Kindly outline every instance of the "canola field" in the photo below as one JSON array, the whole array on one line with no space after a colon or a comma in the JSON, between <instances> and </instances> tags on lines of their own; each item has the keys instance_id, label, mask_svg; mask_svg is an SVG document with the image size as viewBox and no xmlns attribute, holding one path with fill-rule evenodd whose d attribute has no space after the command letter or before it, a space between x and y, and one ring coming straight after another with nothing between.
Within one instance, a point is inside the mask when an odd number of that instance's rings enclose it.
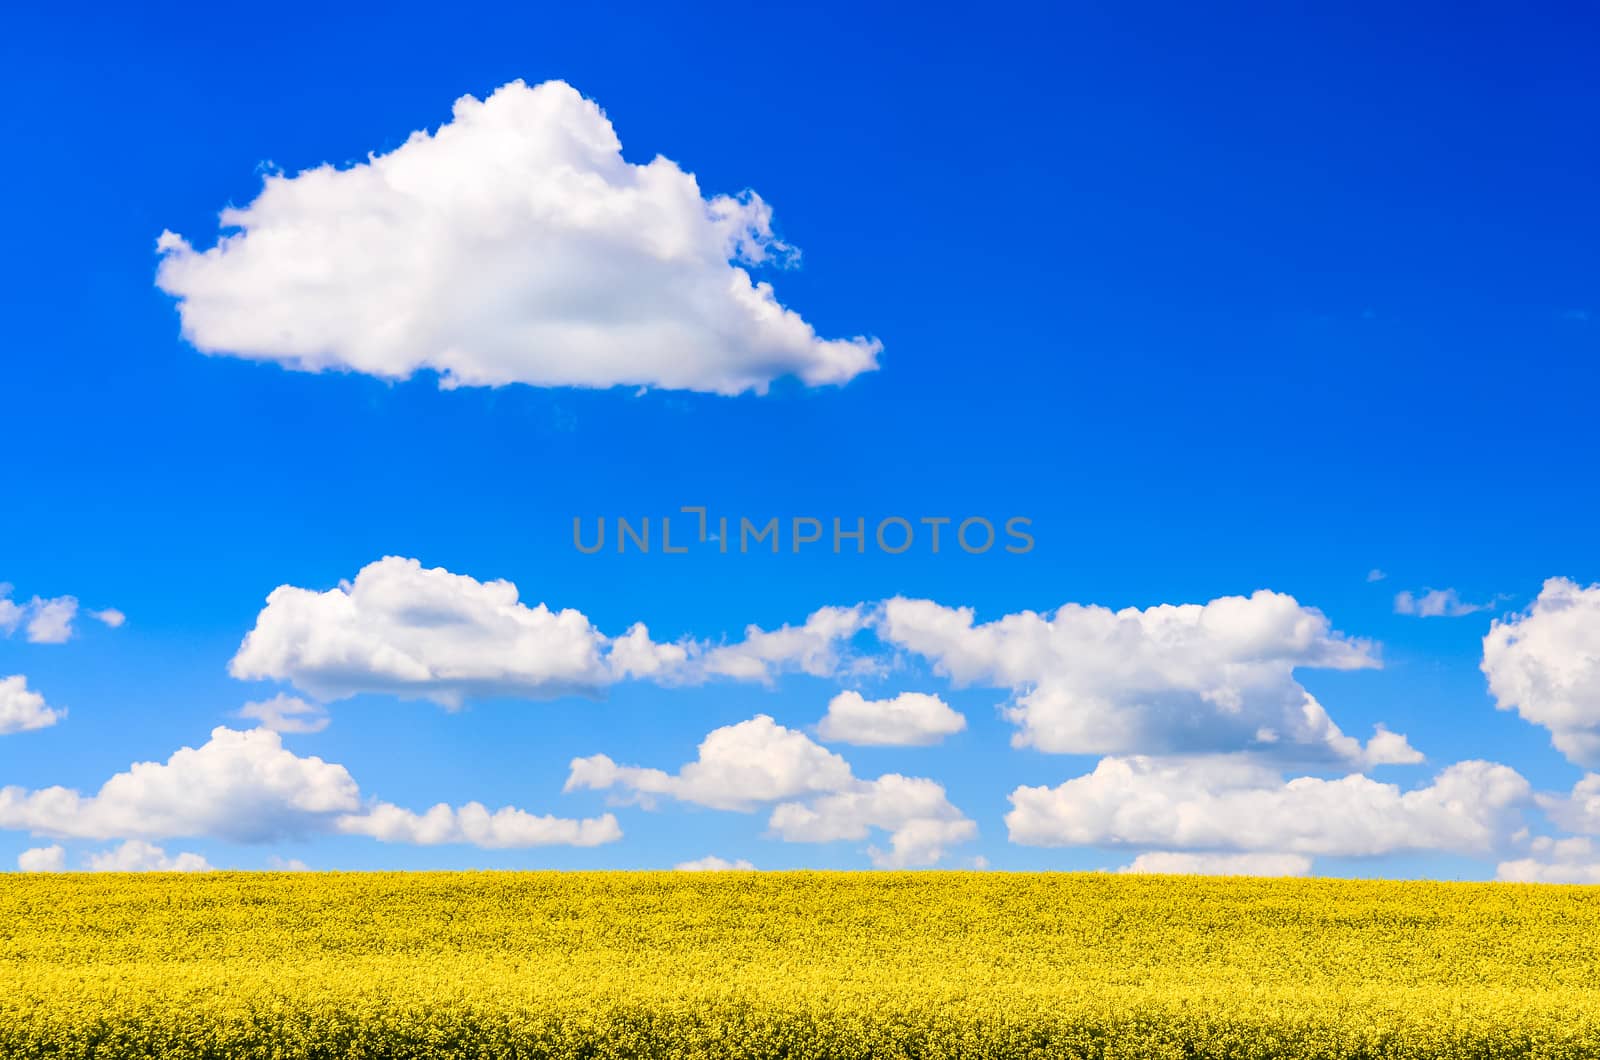
<instances>
[{"instance_id":1,"label":"canola field","mask_svg":"<svg viewBox=\"0 0 1600 1060\"><path fill-rule=\"evenodd\" d=\"M0 1058L387 1058L391 1057L754 1058L1362 1058L1600 1058L1600 887L978 873L506 873L218 874L0 876Z\"/></svg>"}]
</instances>

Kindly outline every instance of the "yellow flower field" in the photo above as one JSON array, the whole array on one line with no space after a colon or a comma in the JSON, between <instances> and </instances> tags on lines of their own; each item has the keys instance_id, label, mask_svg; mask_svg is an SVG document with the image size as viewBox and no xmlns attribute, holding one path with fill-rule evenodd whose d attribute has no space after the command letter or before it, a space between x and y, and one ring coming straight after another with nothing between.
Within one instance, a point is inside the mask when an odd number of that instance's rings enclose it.
<instances>
[{"instance_id":1,"label":"yellow flower field","mask_svg":"<svg viewBox=\"0 0 1600 1060\"><path fill-rule=\"evenodd\" d=\"M534 873L220 874L191 875L6 875L0 879L0 1057L148 1057L812 1057L1350 1057L1600 1057L1600 887L978 873Z\"/></svg>"}]
</instances>

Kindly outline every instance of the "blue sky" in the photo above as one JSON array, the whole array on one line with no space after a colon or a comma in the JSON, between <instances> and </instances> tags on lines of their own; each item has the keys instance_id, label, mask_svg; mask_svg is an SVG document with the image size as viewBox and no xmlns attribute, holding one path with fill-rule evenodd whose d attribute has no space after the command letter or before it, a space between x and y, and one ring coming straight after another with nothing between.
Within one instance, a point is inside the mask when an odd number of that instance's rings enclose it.
<instances>
[{"instance_id":1,"label":"blue sky","mask_svg":"<svg viewBox=\"0 0 1600 1060\"><path fill-rule=\"evenodd\" d=\"M1292 871L1386 876L1600 878L1600 814L1572 791L1600 761L1551 737L1600 728L1600 578L1592 545L1596 239L1594 87L1581 17L1556 10L1349 10L997 7L916 18L856 5L808 10L525 7L220 15L183 9L81 22L25 12L0 48L7 143L31 145L0 173L11 253L2 266L9 325L0 575L18 612L0 647L0 677L25 676L30 726L0 736L0 866L55 845L70 869L132 840L246 869L295 858L313 867L666 867L710 855L770 867L868 868L908 820L946 828L938 853L905 837L906 865L1115 869L1145 854L1296 859ZM599 105L633 166L660 156L698 181L689 221L646 195L664 234L715 240L713 199L754 190L772 216L732 199L771 260L742 267L835 346L781 340L706 300L734 257L661 268L645 223L559 230L593 205L546 170L474 154L595 122ZM327 593L386 556L518 589L522 605L576 609L601 639L576 696L525 676L550 632L530 619L532 643L468 636L481 684L453 711L442 672L465 665L411 610L268 617L278 586ZM572 519L662 517L688 504L734 517L1031 519L1032 551L744 555L578 554ZM511 89L473 140L437 138L433 168L376 207L364 188L264 207L233 265L210 258L220 213L326 162L351 173L452 121L452 103L520 81L576 90ZM321 731L252 737L248 748L345 769L360 793L323 769L332 809L312 811L168 760L279 693L324 707ZM765 715L791 734L735 757L801 754L767 799L734 808L692 784L650 796L624 773L597 790L569 783L578 757L677 773L711 732ZM827 646L831 665L772 658L754 679L704 670L615 679L611 642L637 623L696 658L830 608L860 606L860 628ZM1360 742L1381 722L1425 760L1377 762L1248 741L1172 739L1150 712L1228 729L1228 695L1273 718L1303 689ZM474 802L570 821L614 819L620 839L493 846L358 834L379 802L413 812ZM1070 604L1142 611L1107 639L1056 618L1057 650L1030 635L980 646L890 630L883 603L897 597L974 610L979 623ZM880 705L906 691L937 695L966 725L931 745L861 746L818 735L831 699L849 689ZM34 797L58 784L87 798L136 762L169 763L168 781L212 810L180 813L144 789L46 815ZM1042 686L1052 721L1123 716L1117 738L1013 746L1026 727L1000 713ZM1516 773L1458 778L1481 804L1461 836L1402 797L1475 760ZM1242 617L1161 633L1154 608L1251 595L1276 592ZM1298 631L1315 608L1327 629L1270 658L1218 628ZM528 381L440 387L445 348ZM29 637L30 600L78 599L71 637ZM1395 595L1434 589L1481 608L1459 616L1398 614ZM403 649L435 675L394 692L374 660ZM254 679L229 674L247 633L282 636ZM915 813L875 781L897 773L942 789ZM1515 632L1496 693L1481 665L1494 621ZM1271 779L1368 777L1302 804ZM439 580L457 620L490 623L471 584ZM843 838L808 842L773 815L792 803ZM1240 805L1282 815L1279 831L1238 843ZM874 359L876 368L807 385L834 355ZM1311 661L1344 637L1371 643L1343 669ZM576 320L590 337L559 358L545 328ZM1118 786L1096 767L1143 755L1153 768ZM354 695L317 687L331 653ZM729 365L771 387L727 396ZM1217 828L1173 832L1180 804ZM552 223L516 212L547 191ZM1336 822L1367 813L1372 827L1352 838ZM1055 793L1024 815L1017 790ZM556 365L587 386L542 385ZM273 837L243 843L252 814ZM195 248L155 250L167 230Z\"/></svg>"}]
</instances>

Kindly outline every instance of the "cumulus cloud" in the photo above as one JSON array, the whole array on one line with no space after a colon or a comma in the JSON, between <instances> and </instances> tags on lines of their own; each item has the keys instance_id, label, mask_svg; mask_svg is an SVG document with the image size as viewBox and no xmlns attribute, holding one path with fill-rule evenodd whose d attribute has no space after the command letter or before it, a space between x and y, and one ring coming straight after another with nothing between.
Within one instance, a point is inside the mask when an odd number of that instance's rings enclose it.
<instances>
[{"instance_id":1,"label":"cumulus cloud","mask_svg":"<svg viewBox=\"0 0 1600 1060\"><path fill-rule=\"evenodd\" d=\"M1532 857L1503 861L1497 867L1497 879L1504 881L1576 884L1600 884L1600 849L1588 838L1567 838L1537 837L1530 843Z\"/></svg>"},{"instance_id":2,"label":"cumulus cloud","mask_svg":"<svg viewBox=\"0 0 1600 1060\"><path fill-rule=\"evenodd\" d=\"M51 726L65 718L67 711L48 707L43 696L27 687L27 679L23 674L0 678L0 735L39 729Z\"/></svg>"},{"instance_id":3,"label":"cumulus cloud","mask_svg":"<svg viewBox=\"0 0 1600 1060\"><path fill-rule=\"evenodd\" d=\"M35 596L29 605L26 626L26 638L30 643L51 644L64 643L71 638L73 631L72 624L78 609L78 601L70 595L46 600Z\"/></svg>"},{"instance_id":4,"label":"cumulus cloud","mask_svg":"<svg viewBox=\"0 0 1600 1060\"><path fill-rule=\"evenodd\" d=\"M1547 580L1528 611L1494 622L1484 641L1481 667L1499 710L1515 710L1524 720L1550 730L1554 747L1572 761L1586 766L1600 766L1600 584L1585 588L1563 577Z\"/></svg>"},{"instance_id":5,"label":"cumulus cloud","mask_svg":"<svg viewBox=\"0 0 1600 1060\"><path fill-rule=\"evenodd\" d=\"M837 791L854 783L850 767L842 757L820 746L800 732L778 725L770 716L759 715L749 720L713 730L699 745L697 758L672 775L660 769L618 765L605 754L573 759L564 791L622 789L647 806L661 796L717 809L748 811L763 803L810 794Z\"/></svg>"},{"instance_id":6,"label":"cumulus cloud","mask_svg":"<svg viewBox=\"0 0 1600 1060\"><path fill-rule=\"evenodd\" d=\"M455 810L442 802L421 815L387 803L380 803L360 814L340 817L336 823L340 832L369 836L382 842L419 845L468 844L487 849L521 848L554 845L589 847L615 841L623 836L614 814L583 820L563 819L549 815L537 816L510 806L491 812L481 804L473 801Z\"/></svg>"},{"instance_id":7,"label":"cumulus cloud","mask_svg":"<svg viewBox=\"0 0 1600 1060\"><path fill-rule=\"evenodd\" d=\"M1161 605L1142 610L1068 604L1049 614L1025 611L976 625L971 608L950 608L928 600L892 599L883 606L878 632L889 642L930 659L935 669L962 685L986 684L1010 689L1013 697L1004 714L1019 727L1012 743L1058 753L1270 751L1286 759L1332 760L1369 765L1368 751L1336 726L1318 701L1293 678L1296 668L1354 669L1379 666L1373 645L1333 632L1325 615L1283 594L1260 590L1249 597L1223 597L1202 605ZM1399 751L1391 736L1375 752L1392 759Z\"/></svg>"},{"instance_id":8,"label":"cumulus cloud","mask_svg":"<svg viewBox=\"0 0 1600 1060\"><path fill-rule=\"evenodd\" d=\"M455 708L468 696L511 694L538 697L594 691L609 680L600 654L606 639L577 610L552 611L540 603L530 608L520 602L517 587L507 580L483 582L439 568L425 569L415 560L389 556L363 568L354 580L322 593L286 585L276 588L228 668L237 679L283 678L320 699L333 699L373 691L428 698Z\"/></svg>"},{"instance_id":9,"label":"cumulus cloud","mask_svg":"<svg viewBox=\"0 0 1600 1060\"><path fill-rule=\"evenodd\" d=\"M828 842L847 839L866 839L874 828L890 833L888 851L868 848L875 864L891 867L932 864L943 855L945 847L974 838L977 827L948 802L943 787L930 780L889 774L872 781L856 778L847 762L800 732L785 727L763 714L749 720L712 731L700 745L697 758L673 775L659 769L619 765L604 754L574 759L565 791L622 789L629 797L650 808L661 796L717 809L750 812L762 804L778 802L768 823L777 836L789 842Z\"/></svg>"},{"instance_id":10,"label":"cumulus cloud","mask_svg":"<svg viewBox=\"0 0 1600 1060\"><path fill-rule=\"evenodd\" d=\"M18 857L18 869L23 872L65 872L66 861L64 848L58 844L48 846L26 849Z\"/></svg>"},{"instance_id":11,"label":"cumulus cloud","mask_svg":"<svg viewBox=\"0 0 1600 1060\"><path fill-rule=\"evenodd\" d=\"M1243 755L1174 759L1140 756L1103 758L1093 772L1054 787L1018 787L1010 797L1013 808L1005 817L1012 841L1026 845L1140 846L1174 850L1372 856L1408 851L1490 852L1509 835L1520 810L1533 801L1529 783L1510 767L1482 761L1461 762L1444 769L1429 785L1409 791L1356 774L1332 780L1306 776L1286 780L1280 772Z\"/></svg>"},{"instance_id":12,"label":"cumulus cloud","mask_svg":"<svg viewBox=\"0 0 1600 1060\"><path fill-rule=\"evenodd\" d=\"M675 871L754 871L756 867L749 860L739 859L732 861L713 855L679 863L674 866Z\"/></svg>"},{"instance_id":13,"label":"cumulus cloud","mask_svg":"<svg viewBox=\"0 0 1600 1060\"><path fill-rule=\"evenodd\" d=\"M1280 877L1309 875L1312 865L1311 857L1294 854L1213 854L1163 851L1141 853L1128 865L1116 870L1121 873L1134 874Z\"/></svg>"},{"instance_id":14,"label":"cumulus cloud","mask_svg":"<svg viewBox=\"0 0 1600 1060\"><path fill-rule=\"evenodd\" d=\"M454 710L470 698L501 695L540 699L570 694L597 695L620 679L648 679L664 684L694 684L721 677L770 683L776 674L794 671L820 676L863 668L842 647L867 621L862 607L824 607L798 626L766 631L751 625L740 643L716 645L701 642L657 643L639 622L618 638L607 638L581 611L523 604L517 585L504 579L484 582L440 568L424 568L418 560L390 556L367 565L350 581L324 592L284 585L275 589L228 667L235 678L286 680L317 699L332 700L370 691L429 699Z\"/></svg>"},{"instance_id":15,"label":"cumulus cloud","mask_svg":"<svg viewBox=\"0 0 1600 1060\"><path fill-rule=\"evenodd\" d=\"M86 866L92 872L205 872L214 870L204 857L195 853L183 852L170 856L160 847L142 840L128 840L113 849L87 855Z\"/></svg>"},{"instance_id":16,"label":"cumulus cloud","mask_svg":"<svg viewBox=\"0 0 1600 1060\"><path fill-rule=\"evenodd\" d=\"M126 623L126 615L121 611L114 608L109 608L98 610L92 610L87 612L91 617L112 628L119 628Z\"/></svg>"},{"instance_id":17,"label":"cumulus cloud","mask_svg":"<svg viewBox=\"0 0 1600 1060\"><path fill-rule=\"evenodd\" d=\"M327 814L359 809L358 787L343 766L314 757L300 757L283 748L277 733L262 728L243 732L217 727L203 746L176 750L165 763L142 762L112 777L92 796L59 786L31 791L13 786L0 788L0 827L53 836L103 839L208 836L239 842L264 842L316 831Z\"/></svg>"},{"instance_id":18,"label":"cumulus cloud","mask_svg":"<svg viewBox=\"0 0 1600 1060\"><path fill-rule=\"evenodd\" d=\"M1462 600L1456 589L1449 588L1441 590L1426 589L1418 593L1402 590L1394 599L1394 613L1419 617L1461 617L1489 609L1493 603L1472 603Z\"/></svg>"},{"instance_id":19,"label":"cumulus cloud","mask_svg":"<svg viewBox=\"0 0 1600 1060\"><path fill-rule=\"evenodd\" d=\"M1537 798L1539 805L1550 819L1566 830L1591 835L1600 835L1600 774L1586 773L1574 786L1568 795L1540 794Z\"/></svg>"},{"instance_id":20,"label":"cumulus cloud","mask_svg":"<svg viewBox=\"0 0 1600 1060\"><path fill-rule=\"evenodd\" d=\"M320 732L328 726L329 720L325 709L319 705L285 694L280 694L267 700L245 704L237 713L239 717L257 721L260 726L280 733L305 734Z\"/></svg>"},{"instance_id":21,"label":"cumulus cloud","mask_svg":"<svg viewBox=\"0 0 1600 1060\"><path fill-rule=\"evenodd\" d=\"M112 777L92 796L59 786L31 791L15 786L0 788L0 829L22 830L45 836L102 839L156 839L188 836L254 844L323 833L362 834L384 841L421 844L464 843L493 848L559 844L589 846L619 838L621 833L612 815L579 822L536 816L511 806L491 813L478 802L455 809L442 804L420 815L381 801L364 806L358 786L344 766L297 755L282 746L280 733L267 728L240 731L218 726L203 746L176 751L165 763L142 762Z\"/></svg>"},{"instance_id":22,"label":"cumulus cloud","mask_svg":"<svg viewBox=\"0 0 1600 1060\"><path fill-rule=\"evenodd\" d=\"M662 156L642 165L625 162L615 130L599 107L559 80L530 87L517 80L481 100L465 95L436 133L415 132L400 148L341 170L327 164L292 176L269 174L254 202L221 213L224 235L215 247L200 252L172 231L160 234L157 285L178 299L183 334L196 348L308 371L345 370L398 380L425 369L440 373L442 385L645 386L719 393L762 392L779 376L794 375L809 385L841 384L875 367L881 345L871 338L822 340L805 320L779 303L769 283L753 281L748 268L796 256L772 231L770 207L754 192L705 198L694 176Z\"/></svg>"},{"instance_id":23,"label":"cumulus cloud","mask_svg":"<svg viewBox=\"0 0 1600 1060\"><path fill-rule=\"evenodd\" d=\"M965 729L967 720L936 695L907 692L886 700L868 700L856 691L844 691L834 697L818 727L819 734L824 740L860 745L897 746L930 745Z\"/></svg>"},{"instance_id":24,"label":"cumulus cloud","mask_svg":"<svg viewBox=\"0 0 1600 1060\"><path fill-rule=\"evenodd\" d=\"M977 837L977 826L948 801L944 788L933 780L888 774L871 781L859 781L846 790L820 797L808 803L786 802L774 808L769 825L778 836L788 842L824 842L866 839L871 828L891 833L889 850L870 847L868 853L879 868L903 868L933 865L943 857L947 847L972 840Z\"/></svg>"}]
</instances>

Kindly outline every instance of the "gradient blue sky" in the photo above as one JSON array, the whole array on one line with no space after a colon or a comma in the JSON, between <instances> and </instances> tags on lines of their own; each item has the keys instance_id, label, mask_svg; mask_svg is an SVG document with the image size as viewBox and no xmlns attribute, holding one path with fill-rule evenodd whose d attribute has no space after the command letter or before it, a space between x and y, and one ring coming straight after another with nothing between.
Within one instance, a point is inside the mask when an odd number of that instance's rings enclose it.
<instances>
[{"instance_id":1,"label":"gradient blue sky","mask_svg":"<svg viewBox=\"0 0 1600 1060\"><path fill-rule=\"evenodd\" d=\"M1273 589L1325 614L1335 630L1381 643L1382 669L1296 672L1345 732L1363 739L1382 721L1428 759L1372 772L1407 790L1462 759L1491 759L1543 791L1565 792L1585 774L1540 727L1495 706L1479 666L1491 620L1529 608L1547 577L1594 583L1597 236L1592 18L1576 9L1371 5L1329 14L1279 5L989 6L905 15L890 7L508 5L437 10L402 4L355 13L319 6L11 16L0 47L3 206L7 456L0 464L0 576L18 602L66 595L128 616L117 629L80 617L66 644L0 638L0 675L21 674L66 720L0 738L0 786L92 790L134 761L161 761L290 683L234 680L227 666L276 586L328 590L386 554L519 586L524 603L577 608L609 635L644 620L656 638L738 639L746 625L800 624L815 608L910 596L976 609L980 620L1074 603L1145 608ZM155 287L155 237L168 228L210 247L221 208L254 200L265 170L354 164L449 120L452 101L518 80L565 80L607 112L632 163L663 155L695 174L706 194L756 189L803 258L797 268L756 270L824 336L877 336L881 368L836 387L780 380L766 396L511 386L443 390L429 373L401 383L203 355L181 338L175 300ZM294 857L314 867L664 867L710 854L767 867L866 867L868 842L786 843L768 834L766 813L610 804L603 792L561 792L571 758L593 754L674 771L710 731L763 713L805 731L844 683L797 674L763 684L619 685L598 698L483 697L460 711L375 693L333 703L324 732L283 736L285 747L346 766L368 795L414 809L474 800L574 818L614 812L625 837L597 848L420 846L320 833L264 845L180 834L158 842L242 869ZM1012 748L1004 688L955 687L914 658L865 692L935 691L966 716L969 728L935 747L831 747L867 779L889 771L937 780L979 831L939 863L1033 869L1120 867L1152 844L1035 847L1007 841L1008 795L1088 774L1099 756ZM1028 516L1037 544L1029 554L578 556L570 546L572 517L661 515L696 503L733 516ZM1528 851L1508 834L1492 851L1318 857L1317 873L1484 878ZM1395 593L1430 587L1493 606L1458 618L1396 614ZM64 838L0 830L0 864L59 840L72 866L119 839ZM1532 832L1566 835L1529 810Z\"/></svg>"}]
</instances>

